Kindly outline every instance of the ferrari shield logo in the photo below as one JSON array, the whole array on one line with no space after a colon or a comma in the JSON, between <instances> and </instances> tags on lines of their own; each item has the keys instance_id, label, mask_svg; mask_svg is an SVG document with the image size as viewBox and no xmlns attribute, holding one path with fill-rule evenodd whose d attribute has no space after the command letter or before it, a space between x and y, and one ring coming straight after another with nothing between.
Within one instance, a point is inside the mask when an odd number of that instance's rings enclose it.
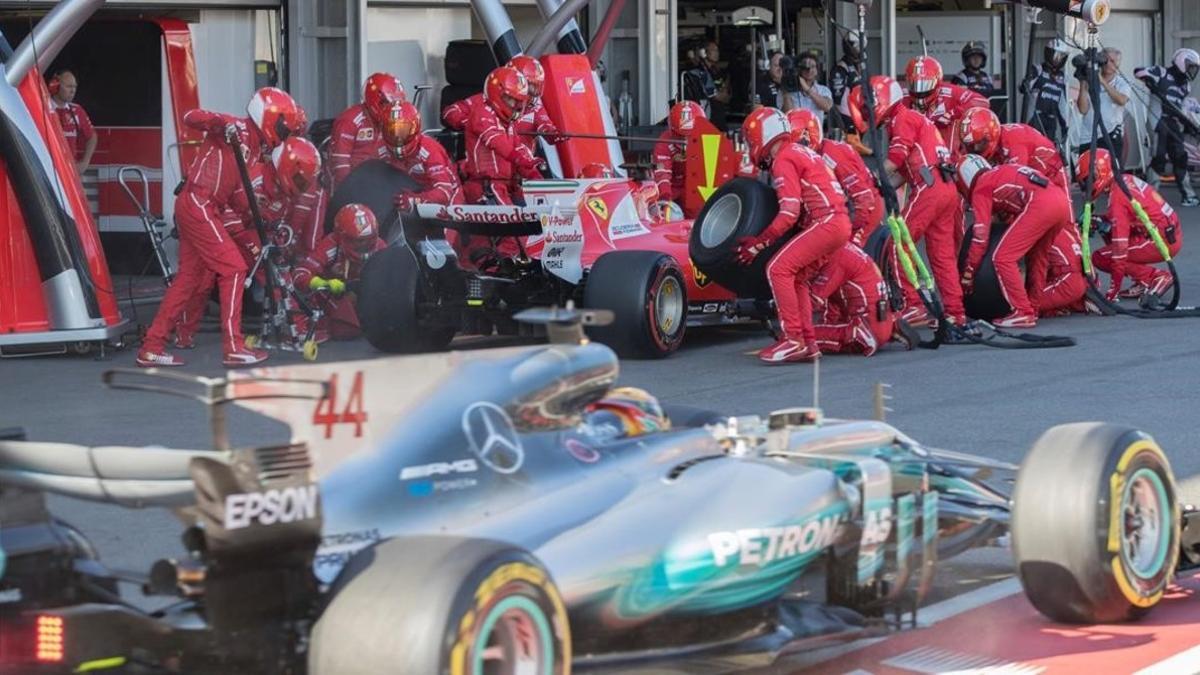
<instances>
[{"instance_id":1,"label":"ferrari shield logo","mask_svg":"<svg viewBox=\"0 0 1200 675\"><path fill-rule=\"evenodd\" d=\"M600 197L591 197L586 202L589 209L599 218L604 221L607 221L609 217L609 212L606 204Z\"/></svg>"},{"instance_id":2,"label":"ferrari shield logo","mask_svg":"<svg viewBox=\"0 0 1200 675\"><path fill-rule=\"evenodd\" d=\"M695 265L694 261L689 261L691 264L694 280L698 288L703 288L708 285L712 281Z\"/></svg>"}]
</instances>

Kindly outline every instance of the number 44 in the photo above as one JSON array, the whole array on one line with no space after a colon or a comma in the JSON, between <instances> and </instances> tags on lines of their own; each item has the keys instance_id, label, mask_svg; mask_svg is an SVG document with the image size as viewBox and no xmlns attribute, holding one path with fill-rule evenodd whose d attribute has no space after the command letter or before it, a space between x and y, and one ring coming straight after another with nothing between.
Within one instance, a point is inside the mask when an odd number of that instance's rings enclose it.
<instances>
[{"instance_id":1,"label":"number 44","mask_svg":"<svg viewBox=\"0 0 1200 675\"><path fill-rule=\"evenodd\" d=\"M314 411L312 421L314 426L325 426L324 439L331 439L334 426L340 424L354 424L354 438L362 437L363 425L369 417L363 407L363 371L357 371L354 376L347 401L340 413L337 412L339 392L338 385L338 373L332 373L327 388L327 395L318 402Z\"/></svg>"}]
</instances>

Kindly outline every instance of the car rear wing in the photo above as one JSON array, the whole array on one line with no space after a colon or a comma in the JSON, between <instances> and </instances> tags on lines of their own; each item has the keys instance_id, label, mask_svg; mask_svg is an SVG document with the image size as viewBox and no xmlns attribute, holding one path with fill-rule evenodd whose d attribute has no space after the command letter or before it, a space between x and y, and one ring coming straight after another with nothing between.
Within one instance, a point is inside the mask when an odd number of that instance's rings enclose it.
<instances>
[{"instance_id":1,"label":"car rear wing","mask_svg":"<svg viewBox=\"0 0 1200 675\"><path fill-rule=\"evenodd\" d=\"M196 458L227 463L232 456L227 434L226 405L233 402L261 399L320 399L325 393L325 382L293 379L249 378L235 381L154 371L114 370L104 373L103 382L112 389L146 391L190 398L207 405L213 447L209 449L180 449L157 446L90 446L66 443L0 440L0 485L134 507L181 507L195 502L194 487L189 468ZM254 449L262 465L287 461L293 467L296 455L303 449L285 445Z\"/></svg>"}]
</instances>

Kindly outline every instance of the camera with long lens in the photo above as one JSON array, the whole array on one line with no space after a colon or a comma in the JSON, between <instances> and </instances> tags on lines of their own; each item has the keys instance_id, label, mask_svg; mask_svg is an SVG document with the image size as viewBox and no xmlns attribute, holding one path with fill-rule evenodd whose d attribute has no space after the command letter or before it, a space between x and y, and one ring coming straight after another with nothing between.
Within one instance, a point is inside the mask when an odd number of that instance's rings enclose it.
<instances>
[{"instance_id":1,"label":"camera with long lens","mask_svg":"<svg viewBox=\"0 0 1200 675\"><path fill-rule=\"evenodd\" d=\"M1086 82L1088 70L1088 61L1086 53L1081 53L1076 55L1072 58L1071 62L1075 69L1073 74L1074 78ZM1096 51L1093 60L1098 71L1108 63L1108 54L1102 51Z\"/></svg>"},{"instance_id":2,"label":"camera with long lens","mask_svg":"<svg viewBox=\"0 0 1200 675\"><path fill-rule=\"evenodd\" d=\"M780 84L783 90L790 92L795 92L800 90L799 79L798 60L789 56L782 56L779 63L782 73Z\"/></svg>"}]
</instances>

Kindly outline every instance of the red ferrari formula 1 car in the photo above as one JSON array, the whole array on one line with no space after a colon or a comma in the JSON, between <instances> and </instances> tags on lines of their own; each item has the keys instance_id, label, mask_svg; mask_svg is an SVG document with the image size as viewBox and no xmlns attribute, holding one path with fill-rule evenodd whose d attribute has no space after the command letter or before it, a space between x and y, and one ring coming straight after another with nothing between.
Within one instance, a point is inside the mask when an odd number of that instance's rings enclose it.
<instances>
[{"instance_id":1,"label":"red ferrari formula 1 car","mask_svg":"<svg viewBox=\"0 0 1200 675\"><path fill-rule=\"evenodd\" d=\"M654 183L624 177L555 179L524 182L521 190L526 205L420 205L413 217L403 216L403 236L392 233L393 246L372 256L358 287L358 312L366 337L376 348L396 353L444 348L456 334L518 334L522 329L512 315L529 307L572 304L614 312L613 324L588 328L591 335L626 356L653 358L667 356L680 346L686 327L768 317L770 299L742 298L695 270L687 250L693 221L670 215L673 209L661 208ZM543 56L547 76L544 105L568 137L546 153L556 175L579 176L590 166L621 166L620 154L599 120L601 95L595 76L582 55ZM704 197L732 175L734 153L728 140L712 128L688 142L689 164L712 168L693 182ZM461 237L481 238L493 251L508 251L485 264L461 260L444 235L450 229ZM331 210L347 198L335 195ZM387 171L386 167L364 168L355 171Z\"/></svg>"}]
</instances>

